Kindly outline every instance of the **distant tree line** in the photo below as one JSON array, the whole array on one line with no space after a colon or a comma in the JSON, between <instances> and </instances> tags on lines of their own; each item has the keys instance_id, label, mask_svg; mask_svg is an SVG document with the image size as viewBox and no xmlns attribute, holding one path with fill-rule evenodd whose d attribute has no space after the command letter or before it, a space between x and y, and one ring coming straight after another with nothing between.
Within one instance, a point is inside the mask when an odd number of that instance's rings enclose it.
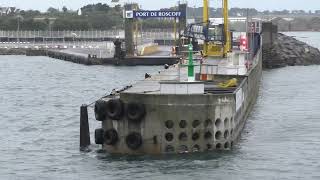
<instances>
[{"instance_id":1,"label":"distant tree line","mask_svg":"<svg viewBox=\"0 0 320 180\"><path fill-rule=\"evenodd\" d=\"M230 8L229 12L229 16L234 17L244 17L248 15L251 16L267 16L271 15L276 16L284 16L282 15L295 16L299 15L306 16L320 16L320 10L311 11L299 10L291 10L293 11L285 10L280 10L282 11L277 10L271 11L267 10L263 11L259 11L253 8ZM197 18L202 17L203 9L202 7L195 8L189 7L188 10L188 18ZM217 17L222 17L223 12L223 8L210 8L210 15L212 18Z\"/></svg>"},{"instance_id":2,"label":"distant tree line","mask_svg":"<svg viewBox=\"0 0 320 180\"><path fill-rule=\"evenodd\" d=\"M17 30L18 28L21 30L94 30L107 30L115 28L121 28L123 25L123 21L122 14L123 10L120 5L113 7L111 7L106 4L99 3L97 4L87 5L81 8L81 15L78 15L78 11L68 10L65 6L61 10L50 7L45 14L35 10L20 11L19 14L12 14L8 16L2 16L0 19L0 30Z\"/></svg>"},{"instance_id":3,"label":"distant tree line","mask_svg":"<svg viewBox=\"0 0 320 180\"><path fill-rule=\"evenodd\" d=\"M291 19L293 20L288 20L290 21L280 18L276 18L271 20L274 24L278 25L279 32L280 31L320 31L320 17L299 17L295 18Z\"/></svg>"},{"instance_id":4,"label":"distant tree line","mask_svg":"<svg viewBox=\"0 0 320 180\"><path fill-rule=\"evenodd\" d=\"M50 7L46 12L42 12L35 10L26 10L16 11L0 18L0 30L10 30L14 31L18 30L61 30L59 31L68 30L107 30L119 28L123 28L123 7L119 5L111 7L107 4L97 3L99 4L90 4L81 8L81 15L78 15L78 11L69 10L65 7L58 9ZM231 8L229 11L229 15L234 17L241 16L246 16L248 13L250 16L273 15L275 16L280 15L313 15L311 16L320 15L320 10L316 11L310 11L298 10L290 11L286 10L280 11L263 11L261 12L255 9L239 8ZM169 19L149 19L141 21L139 25L145 28L165 28L163 29L173 28L173 21ZM203 10L202 7L196 8L187 7L188 14L186 18L197 18L201 19ZM210 8L210 13L211 17L222 17L222 8ZM171 10L175 8L167 8ZM318 20L313 20L313 22Z\"/></svg>"}]
</instances>

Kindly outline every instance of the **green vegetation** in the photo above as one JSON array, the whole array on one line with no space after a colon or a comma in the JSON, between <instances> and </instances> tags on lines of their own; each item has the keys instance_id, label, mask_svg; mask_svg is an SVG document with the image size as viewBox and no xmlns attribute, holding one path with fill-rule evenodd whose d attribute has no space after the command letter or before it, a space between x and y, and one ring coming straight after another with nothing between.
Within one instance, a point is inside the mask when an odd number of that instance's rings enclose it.
<instances>
[{"instance_id":1,"label":"green vegetation","mask_svg":"<svg viewBox=\"0 0 320 180\"><path fill-rule=\"evenodd\" d=\"M296 17L298 18L294 18L290 21L280 18L276 18L272 20L273 23L277 25L278 25L278 30L281 31L320 31L320 17Z\"/></svg>"},{"instance_id":2,"label":"green vegetation","mask_svg":"<svg viewBox=\"0 0 320 180\"><path fill-rule=\"evenodd\" d=\"M289 16L293 17L300 16L319 16L320 14L320 10L311 11L297 10L291 10L293 11L285 10L280 10L282 11L277 10L271 11L267 10L263 11L259 11L253 8L230 8L229 12L229 16L234 17L242 16L243 17L247 16L247 14L250 16ZM202 7L194 8L189 7L188 10L188 18L198 18L202 17L202 13L203 11ZM210 11L211 17L222 17L222 8L210 8Z\"/></svg>"},{"instance_id":3,"label":"green vegetation","mask_svg":"<svg viewBox=\"0 0 320 180\"><path fill-rule=\"evenodd\" d=\"M50 7L47 11L43 13L35 10L19 11L4 16L0 16L0 30L8 30L12 31L21 30L54 30L58 31L69 30L100 30L123 29L123 7L119 5L111 8L108 4L97 3L99 4L93 4L87 5L81 8L82 15L78 15L78 11L69 10L65 6L61 10ZM255 9L237 8L231 8L229 14L233 17L251 15L249 16L272 17L291 17L295 20L291 22L284 21L279 23L286 27L282 29L299 30L306 29L319 30L319 21L320 10L312 12L308 12L301 10L287 11L289 10L275 11L266 11L260 12ZM168 19L145 19L139 23L139 28L147 29L152 28L172 29L174 25L172 20ZM202 21L202 7L196 8L187 8L188 13L187 18L194 18L198 21ZM211 17L221 17L222 13L222 8L210 8ZM161 9L163 10L176 9L174 8L170 8L168 9ZM233 26L238 28L238 23Z\"/></svg>"},{"instance_id":4,"label":"green vegetation","mask_svg":"<svg viewBox=\"0 0 320 180\"><path fill-rule=\"evenodd\" d=\"M81 8L82 15L78 15L78 11L73 11L69 10L64 6L61 11L57 9L50 7L44 14L38 11L30 10L26 11L22 11L18 14L13 14L6 16L2 16L0 19L0 30L17 30L18 28L21 30L93 30L106 30L114 28L120 28L123 26L123 22L122 13L123 11L121 6L116 6L112 8L106 4L97 3L99 4L88 5Z\"/></svg>"},{"instance_id":5,"label":"green vegetation","mask_svg":"<svg viewBox=\"0 0 320 180\"><path fill-rule=\"evenodd\" d=\"M123 28L123 9L120 5L113 7L111 7L106 4L99 3L97 4L93 4L87 5L81 8L81 15L78 15L78 11L74 11L68 10L65 6L60 10L50 7L44 14L38 11L30 10L26 11L22 11L18 14L11 14L7 16L2 16L0 19L0 30L10 30L14 31L19 29L22 30L53 30L57 31L68 30L108 30L112 29ZM164 19L148 19L139 22L142 23L143 28L173 28L173 21Z\"/></svg>"}]
</instances>

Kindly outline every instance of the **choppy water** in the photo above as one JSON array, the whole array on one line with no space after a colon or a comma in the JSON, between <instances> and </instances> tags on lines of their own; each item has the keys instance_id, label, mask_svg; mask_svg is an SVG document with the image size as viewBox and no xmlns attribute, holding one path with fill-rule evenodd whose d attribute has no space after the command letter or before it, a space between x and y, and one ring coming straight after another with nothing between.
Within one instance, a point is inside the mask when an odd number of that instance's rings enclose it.
<instances>
[{"instance_id":1,"label":"choppy water","mask_svg":"<svg viewBox=\"0 0 320 180\"><path fill-rule=\"evenodd\" d=\"M95 66L89 67L42 57L6 56L0 56L0 179L147 179L292 179L320 179L320 102L320 89L319 82L320 66L298 67L293 67L264 71L259 98L242 135L241 142L231 152L187 155L180 156L158 157L112 157L95 151L88 153L82 153L78 151L79 135L79 105L90 102L116 87L121 87L143 78L146 72L156 72L160 67L127 67ZM91 132L100 125L92 119L91 113Z\"/></svg>"}]
</instances>

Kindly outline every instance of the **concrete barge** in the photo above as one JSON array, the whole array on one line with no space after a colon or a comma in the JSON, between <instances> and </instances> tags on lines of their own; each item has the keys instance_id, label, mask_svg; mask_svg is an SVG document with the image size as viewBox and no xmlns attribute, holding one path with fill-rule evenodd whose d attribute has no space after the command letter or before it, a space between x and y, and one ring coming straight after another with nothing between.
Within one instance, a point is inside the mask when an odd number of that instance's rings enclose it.
<instances>
[{"instance_id":1,"label":"concrete barge","mask_svg":"<svg viewBox=\"0 0 320 180\"><path fill-rule=\"evenodd\" d=\"M209 0L204 0L204 21L200 24L189 24L182 36L189 41L187 46L182 39L179 47L187 47L188 58L180 60L178 64L170 67L166 66L164 70L155 75L146 75L146 79L133 85L117 90L95 102L94 108L95 119L101 122L101 128L95 130L95 143L102 145L102 149L111 154L173 154L203 152L219 150L231 150L239 138L248 116L258 96L259 86L262 73L262 37L269 40L272 33L269 28L261 37L261 21L247 22L251 29L246 34L239 37L239 45L235 46L232 41L232 33L228 28L228 0L223 0L224 24L216 25L209 24ZM80 148L87 148L90 144L90 138L88 130L87 114L85 105L81 107ZM199 41L203 42L201 51L199 51ZM194 61L195 54L200 57L198 61Z\"/></svg>"},{"instance_id":2,"label":"concrete barge","mask_svg":"<svg viewBox=\"0 0 320 180\"><path fill-rule=\"evenodd\" d=\"M233 52L226 62L219 59L210 60L198 66L194 82L188 82L187 69L178 65L174 66L130 87L128 87L96 102L95 107L95 115L97 120L102 122L102 128L95 131L95 140L97 144L102 144L103 149L112 154L156 154L202 152L216 150L230 150L237 141L243 128L247 118L258 96L259 83L262 71L262 54L260 49L251 60L246 59L247 54L239 52ZM236 78L238 82L236 87L229 87L223 88L219 86L219 83Z\"/></svg>"}]
</instances>

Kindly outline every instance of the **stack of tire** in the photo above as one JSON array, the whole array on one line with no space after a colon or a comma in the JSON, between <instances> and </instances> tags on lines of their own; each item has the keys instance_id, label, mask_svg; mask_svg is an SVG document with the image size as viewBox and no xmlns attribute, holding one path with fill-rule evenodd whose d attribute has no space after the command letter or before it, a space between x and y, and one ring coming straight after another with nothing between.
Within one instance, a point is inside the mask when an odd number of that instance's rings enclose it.
<instances>
[{"instance_id":1,"label":"stack of tire","mask_svg":"<svg viewBox=\"0 0 320 180\"><path fill-rule=\"evenodd\" d=\"M116 120L118 121L127 119L130 123L134 123L136 124L141 123L146 114L145 108L144 104L132 102L125 105L120 99L112 99L108 101L98 100L95 104L94 112L95 110L95 116L98 121L103 121ZM113 146L119 142L119 136L117 130L113 128L105 130L102 128L95 130L95 143L97 144ZM131 132L126 136L125 141L128 147L132 150L137 150L143 145L143 140L141 134L137 132ZM127 118L123 118L125 114Z\"/></svg>"}]
</instances>

